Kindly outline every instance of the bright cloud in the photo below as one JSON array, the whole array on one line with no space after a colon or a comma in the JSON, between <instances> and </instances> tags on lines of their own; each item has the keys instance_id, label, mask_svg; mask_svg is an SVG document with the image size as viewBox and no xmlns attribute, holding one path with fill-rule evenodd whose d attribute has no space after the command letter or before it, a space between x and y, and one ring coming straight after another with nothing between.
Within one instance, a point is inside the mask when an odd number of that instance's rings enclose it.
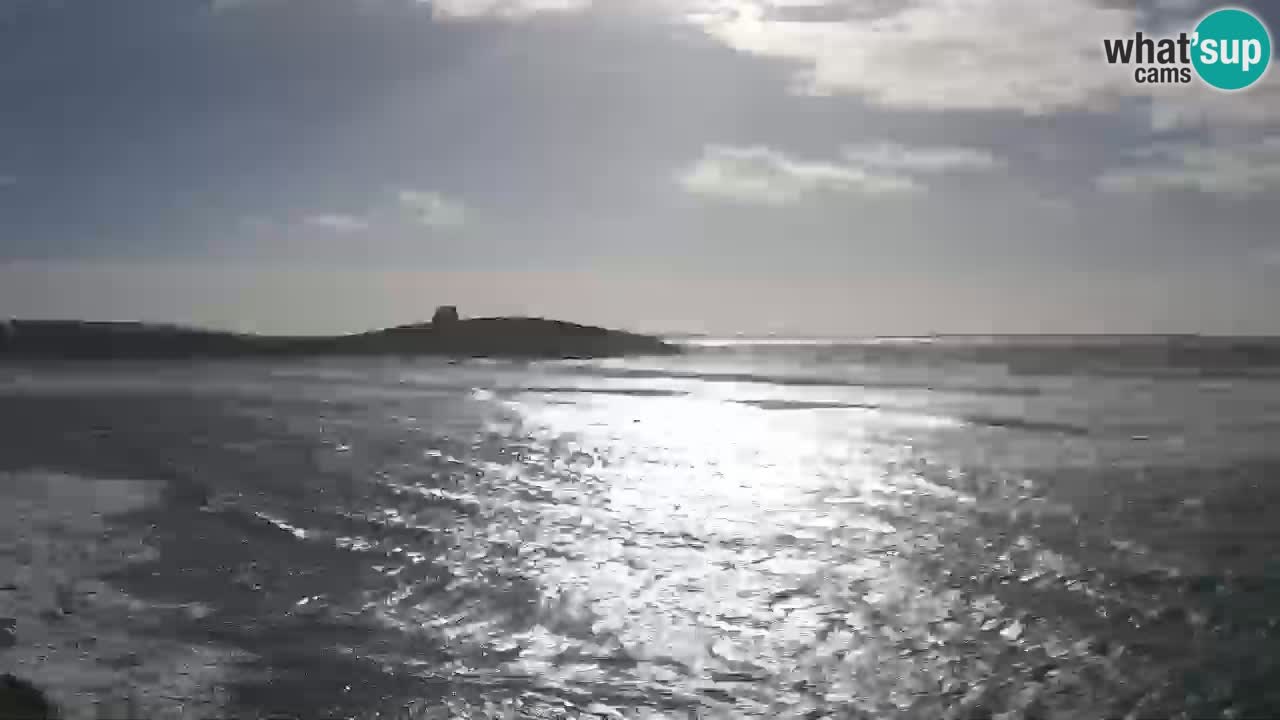
<instances>
[{"instance_id":1,"label":"bright cloud","mask_svg":"<svg viewBox=\"0 0 1280 720\"><path fill-rule=\"evenodd\" d=\"M1168 144L1153 146L1133 155L1138 162L1130 166L1112 169L1097 178L1097 188L1110 192L1151 192L1177 190L1188 190L1214 194L1250 195L1280 190L1280 136L1271 136L1252 142L1238 142L1215 146L1195 144Z\"/></svg>"},{"instance_id":2,"label":"bright cloud","mask_svg":"<svg viewBox=\"0 0 1280 720\"><path fill-rule=\"evenodd\" d=\"M851 165L794 159L781 152L765 147L747 147L709 146L697 163L679 176L679 184L690 193L745 203L780 206L794 203L807 196L820 193L886 194L917 191L922 188L906 176L882 172L873 172Z\"/></svg>"},{"instance_id":3,"label":"bright cloud","mask_svg":"<svg viewBox=\"0 0 1280 720\"><path fill-rule=\"evenodd\" d=\"M466 208L459 202L436 192L411 190L402 190L399 194L400 207L407 212L420 224L434 228L456 227L465 224L467 217Z\"/></svg>"},{"instance_id":4,"label":"bright cloud","mask_svg":"<svg viewBox=\"0 0 1280 720\"><path fill-rule=\"evenodd\" d=\"M678 183L690 193L738 202L779 206L795 203L806 196L818 193L849 193L876 194L910 192L920 188L909 178L888 173L874 173L855 166L794 159L778 151L764 147L748 147L708 146L699 161L678 176Z\"/></svg>"},{"instance_id":5,"label":"bright cloud","mask_svg":"<svg viewBox=\"0 0 1280 720\"><path fill-rule=\"evenodd\" d=\"M783 0L720 0L718 10L690 15L712 37L741 52L792 61L801 66L800 89L814 94L855 93L889 107L927 109L1011 110L1033 115L1099 105L1112 97L1133 79L1108 67L1102 60L1102 38L1123 36L1134 32L1136 12L1133 8L1103 7L1087 0L945 0L907 5L893 14L868 17L845 11L852 4L842 0L813 0L802 15L795 12L797 3Z\"/></svg>"},{"instance_id":6,"label":"bright cloud","mask_svg":"<svg viewBox=\"0 0 1280 720\"><path fill-rule=\"evenodd\" d=\"M1145 10L1140 3L1111 0L923 0L901 4L876 0L706 0L684 15L711 37L740 52L787 61L797 65L796 90L810 94L853 94L890 109L1009 111L1035 116L1075 110L1108 111L1128 100L1148 101L1151 129L1264 127L1280 119L1280 76L1272 72L1246 93L1222 93L1199 83L1167 85L1135 83L1130 67L1108 65L1103 56L1103 39L1131 37L1138 30L1156 34L1190 29L1196 19L1187 0L1161 0Z\"/></svg>"},{"instance_id":7,"label":"bright cloud","mask_svg":"<svg viewBox=\"0 0 1280 720\"><path fill-rule=\"evenodd\" d=\"M780 151L762 146L736 147L717 145L708 146L699 160L678 176L678 183L689 193L739 202L779 206L792 204L807 196L824 193L878 195L920 191L926 189L920 176L957 171L982 171L1001 167L1004 163L985 151L955 147L909 147L891 143L845 147L840 162L796 159Z\"/></svg>"},{"instance_id":8,"label":"bright cloud","mask_svg":"<svg viewBox=\"0 0 1280 720\"><path fill-rule=\"evenodd\" d=\"M339 233L351 233L358 232L368 229L368 222L361 217L345 214L327 213L309 216L304 219L305 224L313 227Z\"/></svg>"},{"instance_id":9,"label":"bright cloud","mask_svg":"<svg viewBox=\"0 0 1280 720\"><path fill-rule=\"evenodd\" d=\"M740 52L789 62L797 66L795 89L806 94L857 94L876 104L897 109L1007 111L1039 116L1070 110L1107 110L1127 99L1151 99L1151 123L1156 130L1215 125L1262 125L1280 116L1280 76L1273 74L1247 93L1220 93L1199 85L1155 85L1134 83L1130 67L1108 65L1103 58L1102 39L1130 37L1137 29L1156 34L1190 28L1197 0L1155 0L1150 7L1126 0L692 0L616 0L610 4L588 0L414 0L442 20L519 20L545 14L579 12L596 7L630 6L690 23L721 43ZM211 0L215 9L227 9L265 0Z\"/></svg>"},{"instance_id":10,"label":"bright cloud","mask_svg":"<svg viewBox=\"0 0 1280 720\"><path fill-rule=\"evenodd\" d=\"M932 146L912 147L889 142L846 146L839 161L801 160L769 147L735 147L720 145L707 146L699 160L676 179L686 191L699 195L760 205L789 205L816 193L855 193L860 196L925 191L924 176L955 172L981 172L1004 167L1004 161L986 151L966 147Z\"/></svg>"}]
</instances>

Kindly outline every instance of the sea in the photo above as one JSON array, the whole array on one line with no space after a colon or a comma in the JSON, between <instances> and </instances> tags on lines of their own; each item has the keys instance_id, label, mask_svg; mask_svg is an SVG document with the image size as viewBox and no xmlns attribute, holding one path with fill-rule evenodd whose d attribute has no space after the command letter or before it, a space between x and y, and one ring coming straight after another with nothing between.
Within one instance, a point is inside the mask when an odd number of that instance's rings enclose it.
<instances>
[{"instance_id":1,"label":"sea","mask_svg":"<svg viewBox=\"0 0 1280 720\"><path fill-rule=\"evenodd\" d=\"M1056 337L768 341L691 339L680 356L550 361L397 358L13 365L0 368L0 669L39 686L67 718L486 718L855 719L1280 718L1280 342L1242 339Z\"/></svg>"}]
</instances>

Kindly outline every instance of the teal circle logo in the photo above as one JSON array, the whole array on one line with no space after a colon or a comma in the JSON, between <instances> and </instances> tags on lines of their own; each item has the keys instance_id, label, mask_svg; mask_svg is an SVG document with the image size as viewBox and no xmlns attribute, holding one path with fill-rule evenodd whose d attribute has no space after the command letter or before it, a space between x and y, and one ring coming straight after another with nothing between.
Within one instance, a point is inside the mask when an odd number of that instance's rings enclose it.
<instances>
[{"instance_id":1,"label":"teal circle logo","mask_svg":"<svg viewBox=\"0 0 1280 720\"><path fill-rule=\"evenodd\" d=\"M1210 13L1197 25L1193 39L1194 47L1192 61L1197 72L1204 81L1215 88L1230 91L1246 88L1262 77L1269 65L1272 53L1270 34L1263 22L1247 11L1235 8L1223 8Z\"/></svg>"}]
</instances>

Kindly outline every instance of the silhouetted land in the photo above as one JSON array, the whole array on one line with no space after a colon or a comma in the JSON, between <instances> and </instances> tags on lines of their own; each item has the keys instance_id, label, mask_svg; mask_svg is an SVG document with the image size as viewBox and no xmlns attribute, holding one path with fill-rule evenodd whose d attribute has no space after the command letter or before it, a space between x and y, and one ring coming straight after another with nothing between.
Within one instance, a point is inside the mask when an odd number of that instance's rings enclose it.
<instances>
[{"instance_id":1,"label":"silhouetted land","mask_svg":"<svg viewBox=\"0 0 1280 720\"><path fill-rule=\"evenodd\" d=\"M0 717L10 720L56 720L58 714L53 705L39 689L27 682L11 675L0 675Z\"/></svg>"},{"instance_id":2,"label":"silhouetted land","mask_svg":"<svg viewBox=\"0 0 1280 720\"><path fill-rule=\"evenodd\" d=\"M656 337L541 318L479 318L403 326L358 334L338 336L270 336L232 333L138 323L113 323L70 321L14 321L0 325L0 359L109 359L214 358L276 356L391 355L438 355L470 357L582 358L645 354L672 354L678 350Z\"/></svg>"}]
</instances>

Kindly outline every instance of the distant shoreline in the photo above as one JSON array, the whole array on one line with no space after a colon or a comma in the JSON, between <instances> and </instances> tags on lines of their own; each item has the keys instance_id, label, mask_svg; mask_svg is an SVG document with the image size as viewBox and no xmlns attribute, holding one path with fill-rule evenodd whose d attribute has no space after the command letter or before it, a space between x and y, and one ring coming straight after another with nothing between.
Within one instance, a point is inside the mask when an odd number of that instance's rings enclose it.
<instances>
[{"instance_id":1,"label":"distant shoreline","mask_svg":"<svg viewBox=\"0 0 1280 720\"><path fill-rule=\"evenodd\" d=\"M1046 333L973 334L955 333L926 335L883 335L836 337L820 336L758 335L701 336L663 335L664 339L685 346L771 346L892 347L896 346L983 347L1102 348L1128 346L1220 346L1236 344L1263 346L1280 346L1280 335L1223 335L1187 333L1181 334L1100 333L1092 334Z\"/></svg>"},{"instance_id":2,"label":"distant shoreline","mask_svg":"<svg viewBox=\"0 0 1280 720\"><path fill-rule=\"evenodd\" d=\"M376 355L409 356L423 355L469 357L582 358L634 355L665 355L679 353L678 347L653 336L541 318L498 317L466 319L401 326L356 334L329 336L267 336L132 322L94 322L71 320L15 320L0 324L0 359L195 359L249 357L366 356Z\"/></svg>"}]
</instances>

